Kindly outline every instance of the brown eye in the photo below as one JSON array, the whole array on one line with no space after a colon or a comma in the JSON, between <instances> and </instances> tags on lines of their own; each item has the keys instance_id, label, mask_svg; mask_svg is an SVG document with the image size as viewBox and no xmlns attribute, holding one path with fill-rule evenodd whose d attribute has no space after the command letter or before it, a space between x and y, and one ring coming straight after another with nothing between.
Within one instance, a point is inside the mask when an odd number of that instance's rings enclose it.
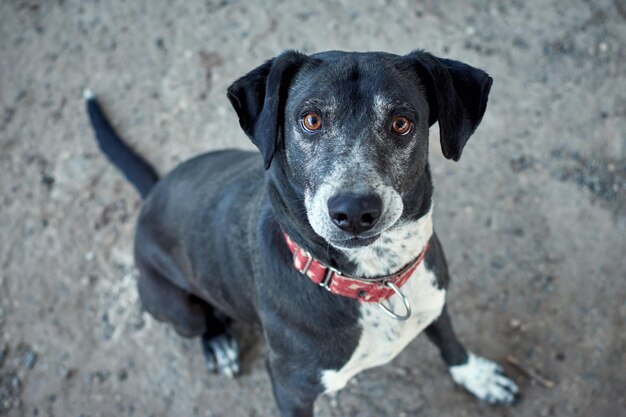
<instances>
[{"instance_id":1,"label":"brown eye","mask_svg":"<svg viewBox=\"0 0 626 417\"><path fill-rule=\"evenodd\" d=\"M405 135L409 133L412 127L411 121L407 118L403 116L395 116L392 122L392 128L393 132L399 135Z\"/></svg>"},{"instance_id":2,"label":"brown eye","mask_svg":"<svg viewBox=\"0 0 626 417\"><path fill-rule=\"evenodd\" d=\"M306 131L312 132L320 129L322 124L321 116L313 112L311 112L304 115L302 119L302 125Z\"/></svg>"}]
</instances>

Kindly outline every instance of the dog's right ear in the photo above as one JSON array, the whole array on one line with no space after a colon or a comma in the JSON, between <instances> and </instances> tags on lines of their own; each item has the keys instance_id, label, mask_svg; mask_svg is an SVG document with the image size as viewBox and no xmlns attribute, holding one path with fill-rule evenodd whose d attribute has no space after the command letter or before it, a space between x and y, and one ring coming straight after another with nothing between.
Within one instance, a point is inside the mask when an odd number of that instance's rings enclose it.
<instances>
[{"instance_id":1,"label":"dog's right ear","mask_svg":"<svg viewBox=\"0 0 626 417\"><path fill-rule=\"evenodd\" d=\"M307 56L295 51L287 51L268 61L234 82L228 89L227 96L238 115L240 126L251 140L260 150L264 160L265 169L269 169L273 157L278 147L282 145L284 131L283 127L284 117L284 111L288 90L292 80L300 67L306 62Z\"/></svg>"}]
</instances>

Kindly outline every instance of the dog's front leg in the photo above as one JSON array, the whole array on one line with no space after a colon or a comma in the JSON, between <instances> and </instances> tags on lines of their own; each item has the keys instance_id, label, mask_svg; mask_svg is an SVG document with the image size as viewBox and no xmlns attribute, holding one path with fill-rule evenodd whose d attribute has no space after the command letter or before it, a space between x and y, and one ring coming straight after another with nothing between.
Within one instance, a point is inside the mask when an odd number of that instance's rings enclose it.
<instances>
[{"instance_id":1,"label":"dog's front leg","mask_svg":"<svg viewBox=\"0 0 626 417\"><path fill-rule=\"evenodd\" d=\"M468 352L457 338L448 315L446 306L444 306L440 316L424 330L428 337L438 348L441 356L448 367L452 367L465 364L468 360Z\"/></svg>"},{"instance_id":2,"label":"dog's front leg","mask_svg":"<svg viewBox=\"0 0 626 417\"><path fill-rule=\"evenodd\" d=\"M289 360L289 363L281 360L281 357L270 354L267 365L272 384L272 388L281 417L313 417L313 405L320 391L315 375L311 374L309 367L305 364L298 365Z\"/></svg>"},{"instance_id":3,"label":"dog's front leg","mask_svg":"<svg viewBox=\"0 0 626 417\"><path fill-rule=\"evenodd\" d=\"M457 338L450 321L445 306L439 318L426 328L425 332L431 341L437 346L444 361L448 367L454 381L469 391L474 395L487 403L507 405L512 404L518 396L518 388L514 382L504 374L503 370L498 364L467 351Z\"/></svg>"}]
</instances>

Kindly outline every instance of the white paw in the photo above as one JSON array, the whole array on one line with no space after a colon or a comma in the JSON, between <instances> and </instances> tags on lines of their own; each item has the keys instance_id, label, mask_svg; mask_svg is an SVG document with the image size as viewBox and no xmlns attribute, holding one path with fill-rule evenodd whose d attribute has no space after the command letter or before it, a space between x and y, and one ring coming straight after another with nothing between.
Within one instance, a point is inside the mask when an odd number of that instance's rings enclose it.
<instances>
[{"instance_id":1,"label":"white paw","mask_svg":"<svg viewBox=\"0 0 626 417\"><path fill-rule=\"evenodd\" d=\"M232 378L239 373L239 348L236 340L230 334L224 334L208 339L203 338L202 342L203 352L207 361L207 365L210 371Z\"/></svg>"},{"instance_id":2,"label":"white paw","mask_svg":"<svg viewBox=\"0 0 626 417\"><path fill-rule=\"evenodd\" d=\"M516 384L505 375L501 367L496 363L468 352L468 361L466 364L450 367L449 370L454 381L465 388L470 392L480 399L491 404L497 404L510 405L515 401L518 388Z\"/></svg>"}]
</instances>

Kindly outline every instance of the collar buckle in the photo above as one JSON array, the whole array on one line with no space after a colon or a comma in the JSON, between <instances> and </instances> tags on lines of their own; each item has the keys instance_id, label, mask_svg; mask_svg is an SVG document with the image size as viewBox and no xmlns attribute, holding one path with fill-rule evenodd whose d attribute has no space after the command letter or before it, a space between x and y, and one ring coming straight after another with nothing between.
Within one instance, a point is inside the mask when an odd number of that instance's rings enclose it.
<instances>
[{"instance_id":1,"label":"collar buckle","mask_svg":"<svg viewBox=\"0 0 626 417\"><path fill-rule=\"evenodd\" d=\"M331 290L330 286L334 275L342 275L341 272L336 269L329 266L325 267L327 269L323 279L318 285L324 288L328 291L330 292Z\"/></svg>"},{"instance_id":2,"label":"collar buckle","mask_svg":"<svg viewBox=\"0 0 626 417\"><path fill-rule=\"evenodd\" d=\"M306 250L302 250L302 254L307 258L307 260L304 267L303 268L298 270L301 274L306 275L313 260L313 258L311 254L307 251ZM294 253L293 256L294 261L296 260L301 249L298 247Z\"/></svg>"}]
</instances>

